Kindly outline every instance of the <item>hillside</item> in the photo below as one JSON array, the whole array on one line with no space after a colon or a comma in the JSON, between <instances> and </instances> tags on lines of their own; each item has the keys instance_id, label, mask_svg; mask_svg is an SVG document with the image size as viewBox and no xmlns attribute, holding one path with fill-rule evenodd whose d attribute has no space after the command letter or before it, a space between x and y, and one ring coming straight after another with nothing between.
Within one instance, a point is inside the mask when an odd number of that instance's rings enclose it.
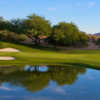
<instances>
[{"instance_id":1,"label":"hillside","mask_svg":"<svg viewBox=\"0 0 100 100\"><path fill-rule=\"evenodd\" d=\"M100 36L100 33L96 33L93 35Z\"/></svg>"}]
</instances>

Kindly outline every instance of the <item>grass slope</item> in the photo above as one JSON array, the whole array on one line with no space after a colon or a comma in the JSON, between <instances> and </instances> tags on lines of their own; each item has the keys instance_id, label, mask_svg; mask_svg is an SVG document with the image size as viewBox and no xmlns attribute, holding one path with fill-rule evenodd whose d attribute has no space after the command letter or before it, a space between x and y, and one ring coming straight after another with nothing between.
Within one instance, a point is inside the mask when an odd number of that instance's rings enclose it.
<instances>
[{"instance_id":1,"label":"grass slope","mask_svg":"<svg viewBox=\"0 0 100 100\"><path fill-rule=\"evenodd\" d=\"M33 48L26 46L20 45L4 42L0 42L0 46L3 48L12 47L12 48L16 48L22 51L19 53L4 53L0 52L0 56L9 56L16 57L16 60L14 61L0 61L0 65L10 65L8 66L14 65L19 66L23 66L27 64L33 65L34 64L48 64L52 65L55 64L66 65L68 64L76 66L91 67L96 68L100 68L100 51L98 50L58 50L42 49L44 48L40 49Z\"/></svg>"}]
</instances>

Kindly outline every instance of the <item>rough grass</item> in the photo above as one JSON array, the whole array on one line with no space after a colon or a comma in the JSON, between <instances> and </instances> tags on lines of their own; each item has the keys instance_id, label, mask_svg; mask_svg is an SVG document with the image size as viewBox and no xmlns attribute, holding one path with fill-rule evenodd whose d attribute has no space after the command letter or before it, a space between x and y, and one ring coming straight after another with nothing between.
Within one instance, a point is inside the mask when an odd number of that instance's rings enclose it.
<instances>
[{"instance_id":1,"label":"rough grass","mask_svg":"<svg viewBox=\"0 0 100 100\"><path fill-rule=\"evenodd\" d=\"M19 66L23 66L27 64L33 65L34 64L48 64L53 65L54 63L54 65L58 64L60 65L64 65L71 64L69 65L80 66L87 67L98 68L99 70L100 66L100 51L98 50L59 50L43 48L34 48L22 45L15 44L11 43L4 42L0 42L1 47L4 48L10 47L15 48L20 50L22 52L16 53L4 53L0 52L0 56L11 56L16 58L16 60L14 61L0 61L0 65L10 66L13 65Z\"/></svg>"}]
</instances>

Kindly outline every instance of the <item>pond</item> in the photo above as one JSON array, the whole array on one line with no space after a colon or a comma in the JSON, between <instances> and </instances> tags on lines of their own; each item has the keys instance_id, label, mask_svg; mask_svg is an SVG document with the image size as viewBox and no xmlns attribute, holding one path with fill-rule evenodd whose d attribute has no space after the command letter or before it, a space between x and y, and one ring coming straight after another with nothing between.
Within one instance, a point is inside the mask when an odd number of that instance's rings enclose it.
<instances>
[{"instance_id":1,"label":"pond","mask_svg":"<svg viewBox=\"0 0 100 100\"><path fill-rule=\"evenodd\" d=\"M98 70L90 69L82 67L65 66L47 66L43 65L39 66L31 66L27 65L23 68L24 67L15 68L17 67L11 67L7 68L1 67L0 70L0 100L100 100L100 71Z\"/></svg>"}]
</instances>

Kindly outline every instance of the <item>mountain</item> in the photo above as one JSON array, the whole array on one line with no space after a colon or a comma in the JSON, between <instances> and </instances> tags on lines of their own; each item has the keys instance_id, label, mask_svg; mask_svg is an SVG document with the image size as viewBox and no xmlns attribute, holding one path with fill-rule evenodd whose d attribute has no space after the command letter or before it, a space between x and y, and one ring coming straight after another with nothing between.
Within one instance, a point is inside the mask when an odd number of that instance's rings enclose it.
<instances>
[{"instance_id":1,"label":"mountain","mask_svg":"<svg viewBox=\"0 0 100 100\"><path fill-rule=\"evenodd\" d=\"M100 36L100 33L96 33L93 35Z\"/></svg>"}]
</instances>

